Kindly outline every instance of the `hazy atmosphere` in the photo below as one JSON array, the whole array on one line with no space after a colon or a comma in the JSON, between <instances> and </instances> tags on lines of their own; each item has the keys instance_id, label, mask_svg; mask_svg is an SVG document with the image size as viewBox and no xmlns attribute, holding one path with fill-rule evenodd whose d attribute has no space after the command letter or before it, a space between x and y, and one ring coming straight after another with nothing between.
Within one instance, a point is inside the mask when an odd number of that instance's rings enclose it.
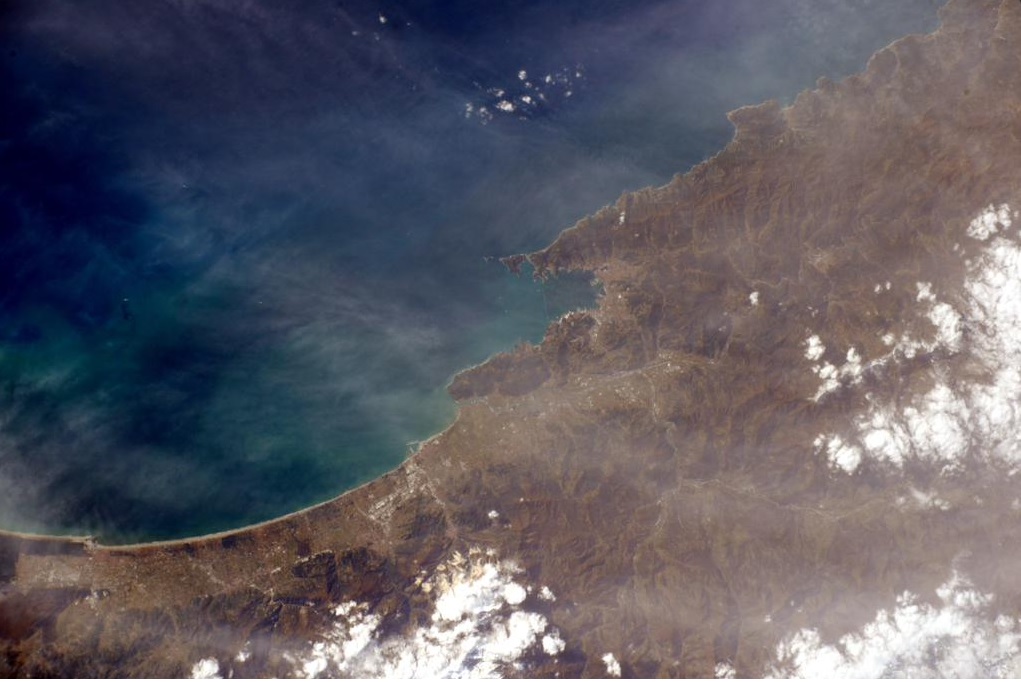
<instances>
[{"instance_id":1,"label":"hazy atmosphere","mask_svg":"<svg viewBox=\"0 0 1021 682\"><path fill-rule=\"evenodd\" d=\"M6 2L0 12L0 81L5 100L0 130L0 528L22 531L97 534L107 541L162 539L211 532L268 519L335 496L397 466L418 441L445 428L455 411L444 389L455 372L524 341L538 342L549 320L575 307L590 305L598 292L583 277L541 284L509 274L495 258L541 248L572 223L632 189L660 184L719 150L732 135L725 111L775 96L785 103L824 74L836 79L862 69L869 55L898 36L935 28L937 0L886 2L785 0L762 2L426 2L41 2Z\"/></svg>"}]
</instances>

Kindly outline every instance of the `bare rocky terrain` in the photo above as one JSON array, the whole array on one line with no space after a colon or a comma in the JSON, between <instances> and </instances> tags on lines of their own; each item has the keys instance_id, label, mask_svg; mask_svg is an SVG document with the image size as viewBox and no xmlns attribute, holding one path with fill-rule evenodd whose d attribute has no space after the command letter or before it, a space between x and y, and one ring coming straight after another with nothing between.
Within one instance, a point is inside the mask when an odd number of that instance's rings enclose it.
<instances>
[{"instance_id":1,"label":"bare rocky terrain","mask_svg":"<svg viewBox=\"0 0 1021 682\"><path fill-rule=\"evenodd\" d=\"M546 278L567 271L591 271L604 286L597 309L568 314L550 327L542 343L497 356L457 376L449 388L461 407L456 421L392 473L325 504L260 526L194 540L125 547L99 546L87 540L0 536L0 673L15 676L254 676L474 673L514 676L756 676L799 672L794 634L810 630L848 657L854 649L842 639L916 594L919 612L939 606L939 589L957 571L980 596L967 607L1009 639L1021 614L1021 510L1017 474L1021 446L1010 430L1018 395L996 372L1016 360L999 311L1021 269L988 276L983 264L1010 260L1021 204L1021 4L1015 0L951 0L934 35L906 37L874 55L865 72L837 84L822 80L785 109L773 101L730 113L737 132L725 150L663 187L634 192L566 231L547 249L505 261ZM981 673L1015 674L1009 641ZM943 387L964 406L925 413ZM925 660L943 661L937 636Z\"/></svg>"}]
</instances>

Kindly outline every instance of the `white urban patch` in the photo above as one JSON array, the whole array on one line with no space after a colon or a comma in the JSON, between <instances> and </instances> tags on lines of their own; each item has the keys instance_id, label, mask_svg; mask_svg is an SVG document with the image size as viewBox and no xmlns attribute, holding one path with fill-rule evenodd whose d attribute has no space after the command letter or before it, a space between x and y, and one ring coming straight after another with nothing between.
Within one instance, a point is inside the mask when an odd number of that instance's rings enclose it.
<instances>
[{"instance_id":1,"label":"white urban patch","mask_svg":"<svg viewBox=\"0 0 1021 682\"><path fill-rule=\"evenodd\" d=\"M777 662L771 672L773 676L816 678L880 678L884 677L965 678L1015 677L1021 672L1021 631L1015 618L992 615L993 596L977 591L970 582L956 573L936 591L938 603L934 605L909 592L902 593L892 611L880 610L874 619L859 631L847 634L832 644L823 643L817 630L803 629L779 643L776 653Z\"/></svg>"},{"instance_id":2,"label":"white urban patch","mask_svg":"<svg viewBox=\"0 0 1021 682\"><path fill-rule=\"evenodd\" d=\"M292 655L296 675L308 677L326 676L387 677L407 678L496 677L507 666L516 666L524 654L556 656L567 646L559 632L551 627L544 615L519 608L528 599L529 589L521 582L522 572L514 563L496 560L492 553L474 549L466 556L455 553L451 559L438 567L432 577L421 582L421 590L433 598L433 611L427 623L408 632L380 637L381 619L365 604L350 602L335 608L333 629L303 652Z\"/></svg>"},{"instance_id":3,"label":"white urban patch","mask_svg":"<svg viewBox=\"0 0 1021 682\"><path fill-rule=\"evenodd\" d=\"M613 653L608 652L603 655L601 659L605 666L607 675L610 677L621 677L621 668L619 663Z\"/></svg>"},{"instance_id":4,"label":"white urban patch","mask_svg":"<svg viewBox=\"0 0 1021 682\"><path fill-rule=\"evenodd\" d=\"M1002 205L998 210L988 209L970 225L968 234L985 242L984 251L969 262L960 299L961 311L937 299L930 282L917 282L917 301L927 306L925 315L936 330L931 341L917 341L905 336L897 343L889 333L882 341L895 347L877 363L940 351L956 356L969 379L954 381L951 366L934 356L927 393L886 401L869 398L869 407L853 421L855 432L837 443L830 434L816 440L816 451L825 452L832 464L840 451L843 462L853 462L846 448L860 447L864 459L872 459L901 467L908 458L937 465L945 475L959 470L967 454L997 460L1016 468L1021 466L1021 416L1017 397L1021 395L1021 244L1001 231L1010 225L1010 206ZM963 329L970 330L966 342Z\"/></svg>"},{"instance_id":5,"label":"white urban patch","mask_svg":"<svg viewBox=\"0 0 1021 682\"><path fill-rule=\"evenodd\" d=\"M193 679L222 679L220 675L220 669L218 661L214 658L206 658L200 660L192 666L190 677Z\"/></svg>"}]
</instances>

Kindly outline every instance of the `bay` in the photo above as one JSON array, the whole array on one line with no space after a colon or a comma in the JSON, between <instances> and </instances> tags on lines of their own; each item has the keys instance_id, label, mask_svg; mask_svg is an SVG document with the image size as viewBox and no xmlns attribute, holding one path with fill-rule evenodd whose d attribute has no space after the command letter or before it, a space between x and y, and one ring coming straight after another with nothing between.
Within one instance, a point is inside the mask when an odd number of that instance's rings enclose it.
<instances>
[{"instance_id":1,"label":"bay","mask_svg":"<svg viewBox=\"0 0 1021 682\"><path fill-rule=\"evenodd\" d=\"M524 341L537 343L549 321L569 309L593 305L598 292L582 278L542 284L507 274L495 258L543 247L562 229L628 190L663 183L721 148L732 134L725 111L775 96L786 102L822 74L836 79L863 68L868 55L898 35L933 29L939 2L683 2L325 2L68 3L43 0L5 5L0 76L6 101L0 127L0 527L34 532L95 534L108 543L184 537L262 521L335 496L397 466L417 442L445 428L456 412L443 387L455 372Z\"/></svg>"}]
</instances>

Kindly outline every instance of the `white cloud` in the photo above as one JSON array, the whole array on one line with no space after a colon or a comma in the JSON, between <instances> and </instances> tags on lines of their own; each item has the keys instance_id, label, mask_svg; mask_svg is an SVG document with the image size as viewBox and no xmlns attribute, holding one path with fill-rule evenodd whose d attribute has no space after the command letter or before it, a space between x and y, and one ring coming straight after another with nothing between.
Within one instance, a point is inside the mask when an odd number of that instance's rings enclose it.
<instances>
[{"instance_id":1,"label":"white cloud","mask_svg":"<svg viewBox=\"0 0 1021 682\"><path fill-rule=\"evenodd\" d=\"M722 662L716 664L714 671L714 677L717 679L734 679L736 676L736 669L729 663Z\"/></svg>"},{"instance_id":2,"label":"white cloud","mask_svg":"<svg viewBox=\"0 0 1021 682\"><path fill-rule=\"evenodd\" d=\"M518 70L516 79L508 78L501 87L492 86L488 87L477 86L481 94L476 101L465 104L464 114L465 118L475 118L483 124L487 124L497 116L511 115L525 119L548 104L555 104L560 97L570 97L571 93L570 88L584 77L582 72L563 67L546 75L533 83L528 77L527 70Z\"/></svg>"},{"instance_id":3,"label":"white cloud","mask_svg":"<svg viewBox=\"0 0 1021 682\"><path fill-rule=\"evenodd\" d=\"M924 508L933 508L946 511L950 509L950 504L932 492L926 492L920 491L914 488L910 488L911 495L918 505Z\"/></svg>"},{"instance_id":4,"label":"white cloud","mask_svg":"<svg viewBox=\"0 0 1021 682\"><path fill-rule=\"evenodd\" d=\"M859 631L847 634L832 644L823 643L817 630L804 629L783 640L776 650L777 663L772 672L775 676L822 678L940 677L1011 677L1021 673L1021 633L1017 620L1003 615L995 617L991 616L992 596L978 592L969 582L956 574L936 591L937 605L932 604L909 592L901 594L893 611L882 610Z\"/></svg>"},{"instance_id":5,"label":"white cloud","mask_svg":"<svg viewBox=\"0 0 1021 682\"><path fill-rule=\"evenodd\" d=\"M930 309L928 316L930 320L937 329L936 340L937 347L942 347L955 352L959 349L961 341L961 317L952 307L945 303L935 303Z\"/></svg>"},{"instance_id":6,"label":"white cloud","mask_svg":"<svg viewBox=\"0 0 1021 682\"><path fill-rule=\"evenodd\" d=\"M503 598L509 605L517 605L523 602L527 596L527 592L525 588L516 582L510 582L503 588Z\"/></svg>"},{"instance_id":7,"label":"white cloud","mask_svg":"<svg viewBox=\"0 0 1021 682\"><path fill-rule=\"evenodd\" d=\"M191 679L222 679L219 673L220 669L219 664L215 658L206 658L200 660L192 666L191 675Z\"/></svg>"},{"instance_id":8,"label":"white cloud","mask_svg":"<svg viewBox=\"0 0 1021 682\"><path fill-rule=\"evenodd\" d=\"M545 653L552 656L556 656L564 650L566 646L566 644L557 630L553 630L550 634L544 635L542 639L542 646Z\"/></svg>"},{"instance_id":9,"label":"white cloud","mask_svg":"<svg viewBox=\"0 0 1021 682\"><path fill-rule=\"evenodd\" d=\"M854 445L848 445L838 436L831 436L827 438L820 436L816 438L815 444L817 451L825 451L830 465L843 470L848 473L852 473L857 470L861 463L862 457L861 449Z\"/></svg>"},{"instance_id":10,"label":"white cloud","mask_svg":"<svg viewBox=\"0 0 1021 682\"><path fill-rule=\"evenodd\" d=\"M981 241L987 240L1002 229L1010 228L1012 224L1010 206L1003 204L998 208L991 204L971 222L967 230L968 236Z\"/></svg>"},{"instance_id":11,"label":"white cloud","mask_svg":"<svg viewBox=\"0 0 1021 682\"><path fill-rule=\"evenodd\" d=\"M826 349L825 345L823 345L819 336L812 334L805 342L806 349L805 352L805 357L810 360L815 361L821 359Z\"/></svg>"},{"instance_id":12,"label":"white cloud","mask_svg":"<svg viewBox=\"0 0 1021 682\"><path fill-rule=\"evenodd\" d=\"M858 425L860 440L866 452L873 458L886 461L899 466L903 464L905 458L909 453L911 443L903 426L891 417L890 412L882 410L872 410L866 419L859 420Z\"/></svg>"},{"instance_id":13,"label":"white cloud","mask_svg":"<svg viewBox=\"0 0 1021 682\"><path fill-rule=\"evenodd\" d=\"M844 364L838 367L828 362L813 366L812 371L823 381L812 400L818 401L826 395L834 391L842 385L860 383L866 369L873 367L877 363L871 363L867 366L863 366L861 356L856 348L852 347L847 351ZM818 341L818 336L813 336L807 341L806 358L811 354L820 357L826 348Z\"/></svg>"},{"instance_id":14,"label":"white cloud","mask_svg":"<svg viewBox=\"0 0 1021 682\"><path fill-rule=\"evenodd\" d=\"M830 363L824 363L824 364L813 367L813 372L817 374L822 381L822 383L813 398L813 400L817 401L824 396L836 390L840 385L839 379L840 373L839 369L834 365Z\"/></svg>"},{"instance_id":15,"label":"white cloud","mask_svg":"<svg viewBox=\"0 0 1021 682\"><path fill-rule=\"evenodd\" d=\"M760 295L758 291L754 291L749 294L749 302L751 306L758 306L759 302Z\"/></svg>"},{"instance_id":16,"label":"white cloud","mask_svg":"<svg viewBox=\"0 0 1021 682\"><path fill-rule=\"evenodd\" d=\"M602 656L602 660L606 668L607 675L610 677L621 677L621 668L619 663L613 653L606 653Z\"/></svg>"},{"instance_id":17,"label":"white cloud","mask_svg":"<svg viewBox=\"0 0 1021 682\"><path fill-rule=\"evenodd\" d=\"M817 402L842 386L859 384L867 373L902 358L911 359L922 353L931 353L939 349L955 352L959 351L962 343L962 320L960 314L949 304L937 300L931 282L916 282L916 301L926 304L925 315L935 328L935 335L926 333L927 340L920 340L904 333L899 340L891 333L887 332L880 338L885 345L892 347L889 352L865 363L857 348L851 347L847 352L845 361L840 367L828 362L813 365L812 370L821 380L821 384L812 399ZM805 342L805 357L813 362L821 359L827 348L814 333ZM875 286L875 292L891 289L890 282Z\"/></svg>"},{"instance_id":18,"label":"white cloud","mask_svg":"<svg viewBox=\"0 0 1021 682\"><path fill-rule=\"evenodd\" d=\"M984 252L969 262L961 298L961 312L936 298L930 282L917 282L917 300L927 306L926 316L937 330L932 341L915 341L905 334L887 358L913 358L918 353L941 349L952 354L964 354L958 366L965 366L968 379L953 377L951 366L934 358L928 393L886 402L871 399L869 408L854 420L856 433L845 437L844 447L860 446L864 457L900 466L909 458L939 464L945 474L958 470L968 453L1021 467L1021 417L1018 410L1018 397L1021 393L1021 244L1001 231L1011 226L1010 208L1006 204L997 209L990 207L969 226L969 235L986 242ZM840 445L830 446L833 436L823 436L815 444L834 464ZM826 382L837 369L827 374L827 365L817 372ZM970 334L965 340L962 330L966 327ZM890 345L892 334L883 338Z\"/></svg>"},{"instance_id":19,"label":"white cloud","mask_svg":"<svg viewBox=\"0 0 1021 682\"><path fill-rule=\"evenodd\" d=\"M504 666L513 665L528 651L554 656L562 652L566 645L559 632L551 628L545 615L517 608L526 600L529 591L519 580L521 572L513 563L496 561L490 553L474 550L467 556L456 554L438 568L431 579L422 582L421 591L433 597L433 611L428 623L407 633L379 637L380 618L370 612L368 605L351 602L336 607L334 628L320 641L312 643L307 651L292 656L296 675L308 677L343 674L362 677L435 678L460 677L497 677Z\"/></svg>"},{"instance_id":20,"label":"white cloud","mask_svg":"<svg viewBox=\"0 0 1021 682\"><path fill-rule=\"evenodd\" d=\"M954 465L967 449L969 444L967 429L970 412L968 406L955 395L947 385L940 383L913 405L903 409L903 422L910 440L910 445L915 455L921 458L940 460Z\"/></svg>"},{"instance_id":21,"label":"white cloud","mask_svg":"<svg viewBox=\"0 0 1021 682\"><path fill-rule=\"evenodd\" d=\"M917 282L916 285L917 293L916 300L920 302L935 302L936 300L935 296L932 292L932 284L929 282Z\"/></svg>"}]
</instances>

